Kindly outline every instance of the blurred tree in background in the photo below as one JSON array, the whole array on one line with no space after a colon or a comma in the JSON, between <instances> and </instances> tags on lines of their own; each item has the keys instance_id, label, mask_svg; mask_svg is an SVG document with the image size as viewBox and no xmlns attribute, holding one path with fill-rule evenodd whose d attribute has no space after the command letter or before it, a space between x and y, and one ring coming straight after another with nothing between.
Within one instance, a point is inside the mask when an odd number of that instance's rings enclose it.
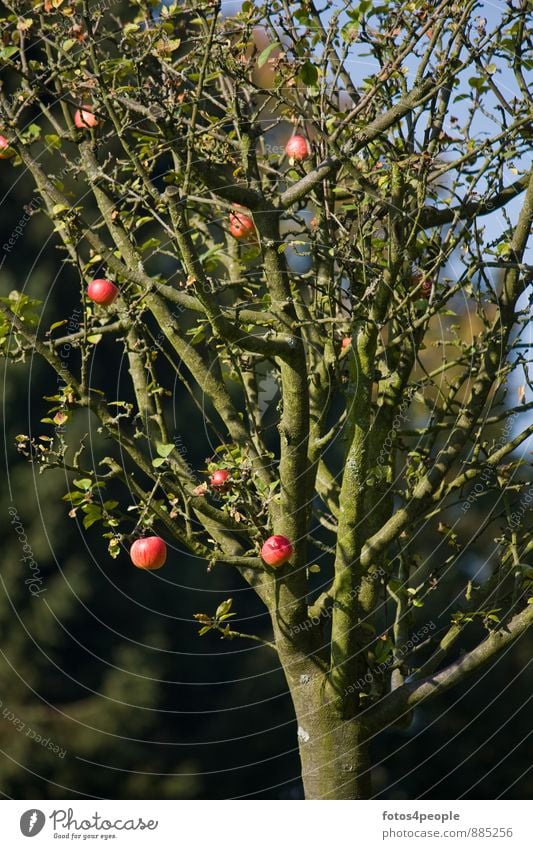
<instances>
[{"instance_id":1,"label":"blurred tree in background","mask_svg":"<svg viewBox=\"0 0 533 849\"><path fill-rule=\"evenodd\" d=\"M7 475L2 507L7 526L0 599L0 739L3 794L16 797L301 797L297 742L307 763L308 795L366 795L367 753L363 758L361 786L345 788L348 763L365 745L358 735L341 740L327 785L309 774L315 761L327 773L331 756L305 753L319 691L329 685L342 705L332 736L343 723L367 730L372 738L373 792L387 797L528 796L532 790L526 742L531 640L527 635L479 674L405 716L409 688L488 644L525 630L532 569L527 456L529 303L522 296L531 273L524 253L532 215L527 173L531 110L525 79L526 3L509 3L496 21L477 3L349 3L325 14L311 2L245 4L226 10L217 6L48 2L7 5L3 23L2 131L9 142L3 169L2 267ZM275 638L300 718L298 742L289 693L274 652L260 642L219 642L212 631L198 642L194 612L212 612L230 595L238 615L230 627L271 641L270 619L253 586L270 608ZM131 568L121 548L155 527L172 547L167 569L152 576ZM270 532L287 534L296 556L277 572L263 566L257 553ZM111 308L90 305L85 286L94 277L111 277L122 295ZM394 531L377 561L361 556L370 539L379 544L382 526ZM289 163L283 152L290 135L306 140L306 155ZM99 125L75 127L71 118L85 103ZM219 492L208 481L217 466L231 472L230 484ZM309 385L310 416L297 407ZM297 686L317 677L311 696Z\"/></svg>"}]
</instances>

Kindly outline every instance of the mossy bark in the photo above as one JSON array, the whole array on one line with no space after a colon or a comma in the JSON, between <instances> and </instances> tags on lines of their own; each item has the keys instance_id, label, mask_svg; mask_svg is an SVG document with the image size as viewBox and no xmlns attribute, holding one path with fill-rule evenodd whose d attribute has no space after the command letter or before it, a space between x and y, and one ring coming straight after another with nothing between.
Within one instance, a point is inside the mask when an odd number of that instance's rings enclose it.
<instances>
[{"instance_id":1,"label":"mossy bark","mask_svg":"<svg viewBox=\"0 0 533 849\"><path fill-rule=\"evenodd\" d=\"M278 638L277 645L293 703L297 722L297 738L301 762L305 798L339 800L368 799L371 795L371 776L369 746L367 730L359 717L353 711L347 710L347 699L333 690L318 655L306 654L294 643ZM305 637L313 642L313 633Z\"/></svg>"},{"instance_id":2,"label":"mossy bark","mask_svg":"<svg viewBox=\"0 0 533 849\"><path fill-rule=\"evenodd\" d=\"M298 725L298 741L302 770L302 778L306 800L321 799L344 800L367 799L371 797L371 772L369 748L364 727L357 717L344 718L339 700L328 701L322 679L315 680L311 678L308 682L303 678L296 691L292 693Z\"/></svg>"},{"instance_id":3,"label":"mossy bark","mask_svg":"<svg viewBox=\"0 0 533 849\"><path fill-rule=\"evenodd\" d=\"M299 726L299 747L305 796L307 800L316 799L347 800L368 799L371 795L371 773L369 752L364 730L360 723L354 718L345 721L332 707L319 706L314 714L309 714L309 706Z\"/></svg>"}]
</instances>

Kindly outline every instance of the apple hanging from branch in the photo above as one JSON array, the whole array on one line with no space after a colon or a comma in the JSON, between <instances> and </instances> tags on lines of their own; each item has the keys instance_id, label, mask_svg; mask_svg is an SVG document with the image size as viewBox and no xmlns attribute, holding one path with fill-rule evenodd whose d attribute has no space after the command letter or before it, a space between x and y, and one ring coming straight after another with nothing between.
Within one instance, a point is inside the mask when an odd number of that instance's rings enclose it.
<instances>
[{"instance_id":1,"label":"apple hanging from branch","mask_svg":"<svg viewBox=\"0 0 533 849\"><path fill-rule=\"evenodd\" d=\"M290 160L301 162L307 159L311 154L310 146L308 140L302 135L294 134L288 141L285 148L285 153Z\"/></svg>"},{"instance_id":2,"label":"apple hanging from branch","mask_svg":"<svg viewBox=\"0 0 533 849\"><path fill-rule=\"evenodd\" d=\"M241 240L256 241L256 237L255 226L252 218L241 210L244 209L237 204L233 204L234 210L229 216L229 231L236 239Z\"/></svg>"},{"instance_id":3,"label":"apple hanging from branch","mask_svg":"<svg viewBox=\"0 0 533 849\"><path fill-rule=\"evenodd\" d=\"M87 289L87 295L89 299L98 304L104 306L108 306L114 302L118 296L119 290L115 284L111 281L106 279L94 279L89 285Z\"/></svg>"},{"instance_id":4,"label":"apple hanging from branch","mask_svg":"<svg viewBox=\"0 0 533 849\"><path fill-rule=\"evenodd\" d=\"M162 567L166 561L167 555L167 548L163 539L157 536L151 536L136 540L132 545L130 551L130 557L132 562L137 568L149 570L156 570Z\"/></svg>"},{"instance_id":5,"label":"apple hanging from branch","mask_svg":"<svg viewBox=\"0 0 533 849\"><path fill-rule=\"evenodd\" d=\"M210 477L210 485L215 488L223 488L226 484L230 476L229 470L224 469L216 469Z\"/></svg>"},{"instance_id":6,"label":"apple hanging from branch","mask_svg":"<svg viewBox=\"0 0 533 849\"><path fill-rule=\"evenodd\" d=\"M289 539L282 535L272 535L264 543L261 549L261 556L265 563L274 568L278 568L287 562L292 557L293 551L293 547Z\"/></svg>"},{"instance_id":7,"label":"apple hanging from branch","mask_svg":"<svg viewBox=\"0 0 533 849\"><path fill-rule=\"evenodd\" d=\"M13 156L14 152L9 143L8 139L2 135L0 135L0 159L7 159Z\"/></svg>"},{"instance_id":8,"label":"apple hanging from branch","mask_svg":"<svg viewBox=\"0 0 533 849\"><path fill-rule=\"evenodd\" d=\"M87 105L83 105L80 109L76 110L74 117L74 123L77 129L91 129L97 127L100 123L97 117L95 116L91 106Z\"/></svg>"}]
</instances>

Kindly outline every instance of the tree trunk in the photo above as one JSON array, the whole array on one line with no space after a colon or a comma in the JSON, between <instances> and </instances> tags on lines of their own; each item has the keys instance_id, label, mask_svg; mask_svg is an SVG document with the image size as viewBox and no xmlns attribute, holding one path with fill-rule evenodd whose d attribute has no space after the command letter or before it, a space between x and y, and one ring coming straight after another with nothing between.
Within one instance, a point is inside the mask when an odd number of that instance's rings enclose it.
<instances>
[{"instance_id":1,"label":"tree trunk","mask_svg":"<svg viewBox=\"0 0 533 849\"><path fill-rule=\"evenodd\" d=\"M298 724L298 739L302 771L302 777L306 799L328 799L343 800L368 799L371 795L371 777L368 744L365 740L364 729L356 718L344 720L333 703L322 704L319 697L302 698L302 693L299 698L292 701L303 702L296 711Z\"/></svg>"},{"instance_id":2,"label":"tree trunk","mask_svg":"<svg viewBox=\"0 0 533 849\"><path fill-rule=\"evenodd\" d=\"M286 653L281 650L280 655L295 710L298 728L298 742L302 767L302 777L306 799L321 799L344 800L367 799L371 797L371 775L369 745L366 741L365 728L357 716L347 719L343 717L344 699L333 696L324 673L314 661L294 650Z\"/></svg>"}]
</instances>

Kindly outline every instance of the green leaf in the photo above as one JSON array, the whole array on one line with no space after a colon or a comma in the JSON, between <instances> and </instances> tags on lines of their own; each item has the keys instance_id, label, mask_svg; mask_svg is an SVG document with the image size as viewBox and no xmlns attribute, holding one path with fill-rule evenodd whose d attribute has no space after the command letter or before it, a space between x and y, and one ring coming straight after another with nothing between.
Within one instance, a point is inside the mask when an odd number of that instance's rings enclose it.
<instances>
[{"instance_id":1,"label":"green leaf","mask_svg":"<svg viewBox=\"0 0 533 849\"><path fill-rule=\"evenodd\" d=\"M0 51L0 58L7 60L17 53L19 49L18 46L9 46L3 47Z\"/></svg>"},{"instance_id":2,"label":"green leaf","mask_svg":"<svg viewBox=\"0 0 533 849\"><path fill-rule=\"evenodd\" d=\"M152 222L154 220L152 216L144 216L135 221L135 227L136 229L140 229L144 224Z\"/></svg>"},{"instance_id":3,"label":"green leaf","mask_svg":"<svg viewBox=\"0 0 533 849\"><path fill-rule=\"evenodd\" d=\"M57 149L61 147L61 141L58 135L54 134L45 135L45 141L49 147Z\"/></svg>"},{"instance_id":4,"label":"green leaf","mask_svg":"<svg viewBox=\"0 0 533 849\"><path fill-rule=\"evenodd\" d=\"M156 447L157 453L159 457L166 458L170 455L175 448L175 444L168 444L158 443Z\"/></svg>"},{"instance_id":5,"label":"green leaf","mask_svg":"<svg viewBox=\"0 0 533 849\"><path fill-rule=\"evenodd\" d=\"M206 328L204 324L197 329L193 332L191 342L192 345L197 345L205 339L206 335Z\"/></svg>"},{"instance_id":6,"label":"green leaf","mask_svg":"<svg viewBox=\"0 0 533 849\"><path fill-rule=\"evenodd\" d=\"M108 551L111 557L115 559L119 556L120 552L120 543L116 538L112 538L109 543L108 547Z\"/></svg>"},{"instance_id":7,"label":"green leaf","mask_svg":"<svg viewBox=\"0 0 533 849\"><path fill-rule=\"evenodd\" d=\"M318 78L318 70L310 61L306 61L300 69L299 74L301 81L307 86L313 86L317 84Z\"/></svg>"},{"instance_id":8,"label":"green leaf","mask_svg":"<svg viewBox=\"0 0 533 849\"><path fill-rule=\"evenodd\" d=\"M163 458L159 457L152 460L152 465L157 468L161 467L165 462L165 458Z\"/></svg>"},{"instance_id":9,"label":"green leaf","mask_svg":"<svg viewBox=\"0 0 533 849\"><path fill-rule=\"evenodd\" d=\"M83 520L83 525L84 529L89 529L91 526L102 518L102 516L100 508L95 508L88 512L85 516Z\"/></svg>"},{"instance_id":10,"label":"green leaf","mask_svg":"<svg viewBox=\"0 0 533 849\"><path fill-rule=\"evenodd\" d=\"M226 614L228 614L231 609L233 603L233 599L229 598L221 603L217 608L215 615L214 617L218 619Z\"/></svg>"},{"instance_id":11,"label":"green leaf","mask_svg":"<svg viewBox=\"0 0 533 849\"><path fill-rule=\"evenodd\" d=\"M277 42L272 42L261 52L257 60L257 64L258 68L262 68L265 65L273 51L276 49L281 48L281 45Z\"/></svg>"},{"instance_id":12,"label":"green leaf","mask_svg":"<svg viewBox=\"0 0 533 849\"><path fill-rule=\"evenodd\" d=\"M32 122L27 129L24 134L24 138L27 140L35 140L40 138L42 131L40 126Z\"/></svg>"},{"instance_id":13,"label":"green leaf","mask_svg":"<svg viewBox=\"0 0 533 849\"><path fill-rule=\"evenodd\" d=\"M54 330L67 324L67 320L63 320L55 322L50 326L49 330L50 332Z\"/></svg>"},{"instance_id":14,"label":"green leaf","mask_svg":"<svg viewBox=\"0 0 533 849\"><path fill-rule=\"evenodd\" d=\"M468 85L476 90L480 94L485 92L489 90L488 86L485 85L485 80L481 77L472 77L468 79Z\"/></svg>"},{"instance_id":15,"label":"green leaf","mask_svg":"<svg viewBox=\"0 0 533 849\"><path fill-rule=\"evenodd\" d=\"M374 653L377 661L381 663L388 658L392 651L392 643L388 640L385 641L379 640L375 647Z\"/></svg>"},{"instance_id":16,"label":"green leaf","mask_svg":"<svg viewBox=\"0 0 533 849\"><path fill-rule=\"evenodd\" d=\"M139 251L144 252L158 248L160 245L160 239L153 237L147 240L139 247Z\"/></svg>"},{"instance_id":17,"label":"green leaf","mask_svg":"<svg viewBox=\"0 0 533 849\"><path fill-rule=\"evenodd\" d=\"M496 248L496 254L503 257L508 256L511 252L512 247L510 242L501 242Z\"/></svg>"},{"instance_id":18,"label":"green leaf","mask_svg":"<svg viewBox=\"0 0 533 849\"><path fill-rule=\"evenodd\" d=\"M91 479L78 479L73 481L74 485L80 489L84 491L88 491L92 488L93 482Z\"/></svg>"},{"instance_id":19,"label":"green leaf","mask_svg":"<svg viewBox=\"0 0 533 849\"><path fill-rule=\"evenodd\" d=\"M76 503L83 501L85 497L83 493L77 490L66 493L62 498L62 500Z\"/></svg>"},{"instance_id":20,"label":"green leaf","mask_svg":"<svg viewBox=\"0 0 533 849\"><path fill-rule=\"evenodd\" d=\"M171 39L164 42L165 51L170 53L174 52L179 49L181 43L181 39Z\"/></svg>"},{"instance_id":21,"label":"green leaf","mask_svg":"<svg viewBox=\"0 0 533 849\"><path fill-rule=\"evenodd\" d=\"M1 297L0 301L5 304L25 323L32 326L38 323L39 317L32 310L32 308L41 304L42 302L38 300L32 299L21 293L16 290L10 292L8 297ZM2 323L4 319L0 318L0 326Z\"/></svg>"},{"instance_id":22,"label":"green leaf","mask_svg":"<svg viewBox=\"0 0 533 849\"><path fill-rule=\"evenodd\" d=\"M201 636L212 630L212 627L210 626L204 626L199 630L198 635Z\"/></svg>"}]
</instances>

